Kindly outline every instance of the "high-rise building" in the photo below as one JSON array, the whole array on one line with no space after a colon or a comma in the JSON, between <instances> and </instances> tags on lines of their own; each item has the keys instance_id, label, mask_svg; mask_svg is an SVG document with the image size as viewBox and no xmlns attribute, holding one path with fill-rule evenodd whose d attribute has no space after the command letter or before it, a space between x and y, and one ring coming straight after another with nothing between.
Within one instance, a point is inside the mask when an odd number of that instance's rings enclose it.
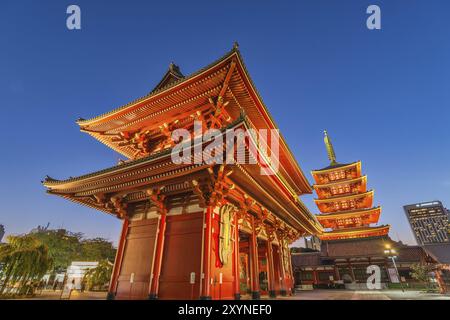
<instances>
[{"instance_id":1,"label":"high-rise building","mask_svg":"<svg viewBox=\"0 0 450 320\"><path fill-rule=\"evenodd\" d=\"M404 206L404 210L407 217L416 240L419 245L426 245L444 243L450 243L449 230L449 217L447 209L442 204L440 201L433 201L431 202L419 203Z\"/></svg>"},{"instance_id":2,"label":"high-rise building","mask_svg":"<svg viewBox=\"0 0 450 320\"><path fill-rule=\"evenodd\" d=\"M5 231L4 226L0 224L0 244L1 242L3 237L5 233Z\"/></svg>"},{"instance_id":3,"label":"high-rise building","mask_svg":"<svg viewBox=\"0 0 450 320\"><path fill-rule=\"evenodd\" d=\"M312 250L319 251L321 250L321 242L318 236L311 236L309 237L305 237L304 242L305 240L305 247Z\"/></svg>"}]
</instances>

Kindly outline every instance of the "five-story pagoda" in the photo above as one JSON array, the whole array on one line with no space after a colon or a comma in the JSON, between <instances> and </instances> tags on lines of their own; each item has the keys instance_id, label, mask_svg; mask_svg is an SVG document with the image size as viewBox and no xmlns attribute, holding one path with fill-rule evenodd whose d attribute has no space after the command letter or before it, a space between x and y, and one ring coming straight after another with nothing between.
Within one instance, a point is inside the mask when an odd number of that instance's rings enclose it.
<instances>
[{"instance_id":1,"label":"five-story pagoda","mask_svg":"<svg viewBox=\"0 0 450 320\"><path fill-rule=\"evenodd\" d=\"M317 218L326 231L320 237L320 239L326 241L364 238L382 236L386 236L389 231L389 225L370 226L377 223L379 219L381 211L381 206L373 207L374 190L367 190L367 176L361 174L361 161L345 164L337 163L333 146L327 132L325 131L324 141L326 146L330 165L322 169L311 171L315 181L314 188L319 198L314 200L320 212Z\"/></svg>"}]
</instances>

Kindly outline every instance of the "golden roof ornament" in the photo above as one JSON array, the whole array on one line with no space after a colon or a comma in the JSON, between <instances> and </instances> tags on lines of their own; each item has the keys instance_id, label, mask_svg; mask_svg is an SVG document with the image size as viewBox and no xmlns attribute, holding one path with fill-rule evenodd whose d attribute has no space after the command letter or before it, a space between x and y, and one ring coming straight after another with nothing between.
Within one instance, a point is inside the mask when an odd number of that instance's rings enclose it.
<instances>
[{"instance_id":1,"label":"golden roof ornament","mask_svg":"<svg viewBox=\"0 0 450 320\"><path fill-rule=\"evenodd\" d=\"M337 164L336 160L336 156L334 150L331 140L326 130L324 130L324 142L326 146L327 151L329 160L330 160L330 165L335 165Z\"/></svg>"}]
</instances>

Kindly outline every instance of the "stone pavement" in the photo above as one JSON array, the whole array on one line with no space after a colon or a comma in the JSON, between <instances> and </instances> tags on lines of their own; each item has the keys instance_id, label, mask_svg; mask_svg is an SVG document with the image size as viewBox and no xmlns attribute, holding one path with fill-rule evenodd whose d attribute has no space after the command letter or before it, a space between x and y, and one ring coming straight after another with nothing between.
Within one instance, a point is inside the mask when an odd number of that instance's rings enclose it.
<instances>
[{"instance_id":1,"label":"stone pavement","mask_svg":"<svg viewBox=\"0 0 450 320\"><path fill-rule=\"evenodd\" d=\"M105 292L90 292L86 291L82 293L77 291L73 291L70 296L70 300L106 300L106 297L107 293ZM40 293L36 294L34 298L29 298L27 299L34 300L59 300L61 296L61 290L55 290L57 291L49 290L44 290Z\"/></svg>"},{"instance_id":2,"label":"stone pavement","mask_svg":"<svg viewBox=\"0 0 450 320\"><path fill-rule=\"evenodd\" d=\"M289 297L281 297L278 299L287 300L450 300L450 295L442 295L434 293L426 293L419 291L412 291L408 290L404 292L400 290L382 290L378 291L374 290L359 290L355 291L351 290L323 290L318 289L314 290L297 292L296 295Z\"/></svg>"},{"instance_id":3,"label":"stone pavement","mask_svg":"<svg viewBox=\"0 0 450 320\"><path fill-rule=\"evenodd\" d=\"M376 291L364 290L355 291L349 290L329 290L317 289L315 290L297 292L294 296L280 297L276 297L280 300L450 300L450 295L443 295L432 293L426 293L419 291L415 291L387 290ZM106 292L83 292L73 291L69 300L106 300ZM46 290L30 299L35 300L60 300L61 291ZM268 297L261 297L265 300Z\"/></svg>"}]
</instances>

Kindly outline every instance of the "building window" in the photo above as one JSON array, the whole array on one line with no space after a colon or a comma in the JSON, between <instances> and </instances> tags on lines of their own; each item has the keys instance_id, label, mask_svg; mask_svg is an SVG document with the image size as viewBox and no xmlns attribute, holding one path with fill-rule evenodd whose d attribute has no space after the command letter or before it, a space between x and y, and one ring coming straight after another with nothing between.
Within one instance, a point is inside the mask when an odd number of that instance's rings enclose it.
<instances>
[{"instance_id":1,"label":"building window","mask_svg":"<svg viewBox=\"0 0 450 320\"><path fill-rule=\"evenodd\" d=\"M332 187L331 188L331 193L334 195L338 194L337 193L336 187L334 186Z\"/></svg>"}]
</instances>

